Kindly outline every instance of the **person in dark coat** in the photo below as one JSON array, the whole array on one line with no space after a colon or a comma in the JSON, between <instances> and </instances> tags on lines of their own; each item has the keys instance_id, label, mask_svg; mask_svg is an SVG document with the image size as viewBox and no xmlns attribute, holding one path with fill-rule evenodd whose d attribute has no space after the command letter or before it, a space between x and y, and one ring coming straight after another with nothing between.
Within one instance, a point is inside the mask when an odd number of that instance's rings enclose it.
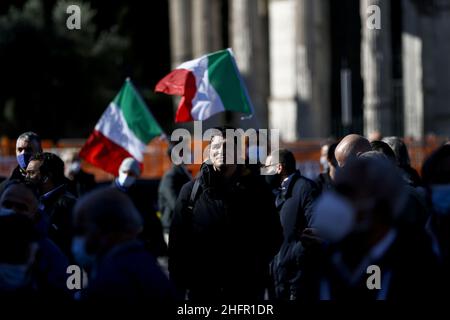
<instances>
[{"instance_id":1,"label":"person in dark coat","mask_svg":"<svg viewBox=\"0 0 450 320\"><path fill-rule=\"evenodd\" d=\"M64 161L65 171L65 175L67 179L67 190L71 193L77 197L79 197L88 192L92 190L96 187L96 183L94 175L86 172L81 168L81 160L79 156L78 152L71 150L66 150L62 155L62 160Z\"/></svg>"},{"instance_id":2,"label":"person in dark coat","mask_svg":"<svg viewBox=\"0 0 450 320\"><path fill-rule=\"evenodd\" d=\"M158 189L158 202L159 210L161 214L161 218L162 224L165 230L169 231L175 208L177 199L183 185L192 180L192 176L188 171L185 165L181 163L182 164L177 165L173 164L169 170L165 172L160 182ZM168 149L168 155L170 158L172 149L170 146Z\"/></svg>"},{"instance_id":3,"label":"person in dark coat","mask_svg":"<svg viewBox=\"0 0 450 320\"><path fill-rule=\"evenodd\" d=\"M76 200L74 196L66 190L66 180L64 176L64 163L57 155L50 153L42 153L32 157L27 168L27 181L32 184L37 188L39 196L39 210L43 213L42 223L47 222L48 237L70 258L71 256L71 240L73 231L72 224L72 210Z\"/></svg>"},{"instance_id":4,"label":"person in dark coat","mask_svg":"<svg viewBox=\"0 0 450 320\"><path fill-rule=\"evenodd\" d=\"M326 162L325 171L319 174L315 181L316 184L319 190L322 192L333 189L333 182L337 166L338 166L335 156L335 150L337 146L337 143L333 143L327 146L326 152L327 150L325 157L321 156L321 163Z\"/></svg>"},{"instance_id":5,"label":"person in dark coat","mask_svg":"<svg viewBox=\"0 0 450 320\"><path fill-rule=\"evenodd\" d=\"M236 140L225 136L225 128L217 129L211 140L209 158L202 166L198 178L184 185L178 198L170 231L169 246L169 267L170 277L175 284L181 297L187 296L191 301L206 302L220 302L232 300L243 301L261 300L268 285L269 263L278 250L282 237L282 231L271 193L261 176L256 176L246 167L237 163L236 157L232 157L231 153L236 154Z\"/></svg>"},{"instance_id":6,"label":"person in dark coat","mask_svg":"<svg viewBox=\"0 0 450 320\"><path fill-rule=\"evenodd\" d=\"M113 187L128 195L140 214L143 220L143 229L138 236L138 239L142 241L147 249L151 252L154 257L167 256L167 245L164 239L162 226L161 222L156 213L152 199L141 185L138 185L137 179L141 174L141 169L138 161L131 157L128 157L123 160L119 168L118 176L113 183Z\"/></svg>"},{"instance_id":7,"label":"person in dark coat","mask_svg":"<svg viewBox=\"0 0 450 320\"><path fill-rule=\"evenodd\" d=\"M30 219L34 225L33 233L35 234L38 247L34 257L31 271L33 280L33 285L38 291L39 295L55 299L69 299L69 292L66 285L67 276L66 271L69 264L67 258L57 246L44 234L38 230L37 226L40 218L38 211L38 200L36 195L31 186L17 180L12 180L7 185L0 199L0 208L4 211L8 211L12 213L23 215Z\"/></svg>"},{"instance_id":8,"label":"person in dark coat","mask_svg":"<svg viewBox=\"0 0 450 320\"><path fill-rule=\"evenodd\" d=\"M305 258L304 248L300 240L302 233L309 225L311 218L312 209L314 202L320 193L313 181L302 176L299 170L296 169L296 164L294 156L291 152L285 149L273 151L266 159L267 177L271 184L279 187L276 199L276 206L280 216L281 224L283 228L284 240L280 250L272 262L272 274L274 281L274 293L276 298L282 300L296 300L297 296L298 286L302 272L302 265ZM272 182L275 179L276 183Z\"/></svg>"},{"instance_id":9,"label":"person in dark coat","mask_svg":"<svg viewBox=\"0 0 450 320\"><path fill-rule=\"evenodd\" d=\"M438 280L440 276L436 256L432 253L430 240L424 231L420 232L414 229L398 228L395 223L406 202L405 183L392 162L382 157L365 157L349 160L342 169L337 172L335 190L322 195L314 209L311 227L318 236L322 238L324 245L323 255L318 255L319 259L305 266L305 278L310 286L304 286L301 298L306 300L367 301L383 300L400 301L421 301L434 298L439 291Z\"/></svg>"},{"instance_id":10,"label":"person in dark coat","mask_svg":"<svg viewBox=\"0 0 450 320\"><path fill-rule=\"evenodd\" d=\"M26 132L17 137L16 148L16 156L18 164L11 174L10 178L3 180L0 184L0 196L9 180L15 180L24 181L26 177L26 169L31 158L34 155L42 152L41 139L36 133L32 132Z\"/></svg>"},{"instance_id":11,"label":"person in dark coat","mask_svg":"<svg viewBox=\"0 0 450 320\"><path fill-rule=\"evenodd\" d=\"M143 226L141 216L128 196L116 189L107 187L92 191L81 198L74 209L74 224L77 232L73 240L72 250L76 261L88 271L89 277L87 288L81 293L81 299L95 305L105 305L112 311L116 307L135 305L142 305L153 310L160 308L163 313L171 311L163 308L174 299L174 291L169 281L158 266L155 258L145 248L141 241L136 239Z\"/></svg>"},{"instance_id":12,"label":"person in dark coat","mask_svg":"<svg viewBox=\"0 0 450 320\"><path fill-rule=\"evenodd\" d=\"M397 166L402 170L402 175L404 179L407 183L413 187L417 187L422 185L421 179L419 175L415 169L411 167L409 153L406 145L401 138L393 136L389 137L386 137L381 140L388 144L392 149L394 153L397 162Z\"/></svg>"}]
</instances>

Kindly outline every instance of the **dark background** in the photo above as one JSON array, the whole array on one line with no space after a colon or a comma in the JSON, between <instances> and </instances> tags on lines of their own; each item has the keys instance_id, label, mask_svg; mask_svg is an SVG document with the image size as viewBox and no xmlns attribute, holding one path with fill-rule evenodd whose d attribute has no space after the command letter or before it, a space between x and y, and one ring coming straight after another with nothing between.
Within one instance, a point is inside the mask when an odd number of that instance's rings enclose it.
<instances>
[{"instance_id":1,"label":"dark background","mask_svg":"<svg viewBox=\"0 0 450 320\"><path fill-rule=\"evenodd\" d=\"M153 114L167 132L171 130L173 113L170 97L153 93L154 86L170 69L170 45L167 1L137 1L101 0L84 1L81 5L81 30L67 30L66 21L69 16L66 12L67 6L75 2L55 0L1 0L0 8L0 134L13 138L25 130L31 130L40 134L43 138L57 140L63 138L84 138L88 136L102 113L118 91L126 77L130 77L146 101Z\"/></svg>"}]
</instances>

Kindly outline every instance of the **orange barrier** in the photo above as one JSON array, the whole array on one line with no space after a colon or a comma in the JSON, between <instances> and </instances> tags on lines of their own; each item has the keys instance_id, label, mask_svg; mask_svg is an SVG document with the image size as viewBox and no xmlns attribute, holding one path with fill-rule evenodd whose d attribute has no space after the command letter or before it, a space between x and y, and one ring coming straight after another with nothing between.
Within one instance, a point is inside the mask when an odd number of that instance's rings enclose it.
<instances>
[{"instance_id":1,"label":"orange barrier","mask_svg":"<svg viewBox=\"0 0 450 320\"><path fill-rule=\"evenodd\" d=\"M144 171L142 177L146 179L160 179L165 171L169 169L171 165L171 161L167 154L168 142L160 139L154 139L148 146L147 151L144 156ZM293 152L297 161L298 166L303 169L305 166L310 173L316 173L319 169L319 162L321 143L324 140L302 140L294 143L282 143L280 147L285 147ZM424 160L429 154L443 143L444 139L432 136L427 138L424 142L413 141L408 139L405 141L408 147L411 159L411 164L419 173ZM15 140L2 137L0 140L0 176L9 176L10 173L17 164L15 160ZM56 143L50 140L43 140L42 144L45 150L51 152L60 154L67 149L72 149L79 150L84 143L84 139L66 139L61 140ZM87 163L83 163L83 169L94 174L98 181L112 180L113 176ZM198 172L200 165L188 165L188 168L194 175ZM207 142L203 142L203 147L207 146Z\"/></svg>"}]
</instances>

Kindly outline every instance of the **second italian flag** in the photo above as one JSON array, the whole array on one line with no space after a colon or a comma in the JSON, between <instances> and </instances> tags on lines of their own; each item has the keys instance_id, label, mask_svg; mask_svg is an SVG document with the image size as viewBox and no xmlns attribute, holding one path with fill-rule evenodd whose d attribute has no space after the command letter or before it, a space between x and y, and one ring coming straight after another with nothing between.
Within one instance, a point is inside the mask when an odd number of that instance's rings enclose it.
<instances>
[{"instance_id":1,"label":"second italian flag","mask_svg":"<svg viewBox=\"0 0 450 320\"><path fill-rule=\"evenodd\" d=\"M182 98L179 104L175 120L177 122L186 122L196 120L204 120L219 112L228 111L238 112L247 115L253 115L253 108L245 86L238 69L231 49L226 49L206 55L194 60L188 61L182 64L158 82L156 86L155 91L173 95L180 95Z\"/></svg>"}]
</instances>

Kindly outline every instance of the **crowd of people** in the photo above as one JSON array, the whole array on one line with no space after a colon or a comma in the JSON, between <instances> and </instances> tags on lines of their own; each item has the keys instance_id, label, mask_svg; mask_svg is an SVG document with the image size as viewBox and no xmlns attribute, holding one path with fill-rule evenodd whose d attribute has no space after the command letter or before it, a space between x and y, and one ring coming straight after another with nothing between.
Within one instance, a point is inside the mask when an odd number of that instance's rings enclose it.
<instances>
[{"instance_id":1,"label":"crowd of people","mask_svg":"<svg viewBox=\"0 0 450 320\"><path fill-rule=\"evenodd\" d=\"M29 132L19 135L16 145L17 167L0 185L0 297L42 297L65 301L104 302L114 306L114 301L131 304L141 301L159 306L187 300L194 302L256 301L381 300L411 300L436 298L450 282L446 272L450 259L450 143L446 143L433 152L423 164L420 175L412 168L405 143L399 137L388 137L371 141L357 134L350 134L338 141L328 141L322 147L320 161L323 171L314 182L298 171L294 154L286 149L272 150L257 171L250 165L226 162L226 148L237 148L237 140L226 136L224 127L211 137L209 158L202 164L198 175L193 178L183 165L173 165L162 178L158 190L158 209L137 182L142 169L134 158L124 158L113 184L98 186L91 175L82 170L81 161L75 151L59 156L42 150L39 135ZM78 265L88 275L81 288L74 290L67 285L70 265ZM372 267L379 271L379 284L369 285ZM168 271L161 266L160 257L168 257Z\"/></svg>"}]
</instances>

